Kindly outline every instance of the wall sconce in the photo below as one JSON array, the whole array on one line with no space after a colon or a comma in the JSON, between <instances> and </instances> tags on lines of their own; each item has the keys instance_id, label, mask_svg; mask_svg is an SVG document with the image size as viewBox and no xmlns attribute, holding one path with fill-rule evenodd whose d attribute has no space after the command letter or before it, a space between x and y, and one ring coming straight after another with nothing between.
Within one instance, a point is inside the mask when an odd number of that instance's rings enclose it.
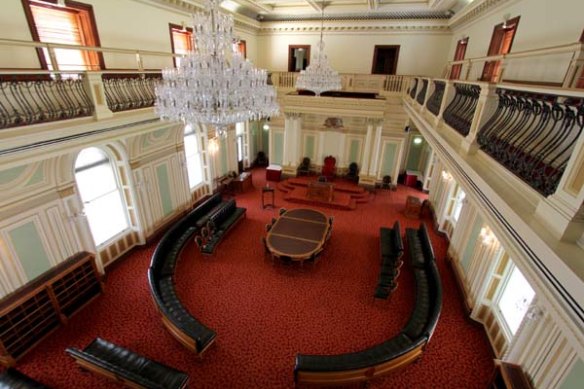
<instances>
[{"instance_id":1,"label":"wall sconce","mask_svg":"<svg viewBox=\"0 0 584 389\"><path fill-rule=\"evenodd\" d=\"M420 145L423 141L424 140L420 137L414 137L413 140L413 144L418 145Z\"/></svg>"},{"instance_id":2,"label":"wall sconce","mask_svg":"<svg viewBox=\"0 0 584 389\"><path fill-rule=\"evenodd\" d=\"M265 123L263 126L263 130L266 131L268 131L270 128L269 124Z\"/></svg>"},{"instance_id":3,"label":"wall sconce","mask_svg":"<svg viewBox=\"0 0 584 389\"><path fill-rule=\"evenodd\" d=\"M451 181L453 178L451 174L445 171L442 171L441 175L443 180L447 182Z\"/></svg>"},{"instance_id":4,"label":"wall sconce","mask_svg":"<svg viewBox=\"0 0 584 389\"><path fill-rule=\"evenodd\" d=\"M524 298L516 302L516 308L520 311L525 312L525 317L529 320L537 320L543 316L543 310L532 300L528 303L527 299Z\"/></svg>"},{"instance_id":5,"label":"wall sconce","mask_svg":"<svg viewBox=\"0 0 584 389\"><path fill-rule=\"evenodd\" d=\"M217 141L214 137L213 139L209 140L209 152L213 155L214 155L218 152L219 148L219 146Z\"/></svg>"},{"instance_id":6,"label":"wall sconce","mask_svg":"<svg viewBox=\"0 0 584 389\"><path fill-rule=\"evenodd\" d=\"M481 238L483 245L487 246L492 244L495 240L496 239L489 227L485 226L486 227L481 228L479 236Z\"/></svg>"}]
</instances>

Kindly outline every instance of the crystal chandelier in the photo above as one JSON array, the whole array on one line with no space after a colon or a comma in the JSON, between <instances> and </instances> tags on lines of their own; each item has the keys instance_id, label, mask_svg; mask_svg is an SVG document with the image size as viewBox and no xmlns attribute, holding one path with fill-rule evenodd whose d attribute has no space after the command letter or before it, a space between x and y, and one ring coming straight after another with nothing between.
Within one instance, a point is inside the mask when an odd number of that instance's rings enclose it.
<instances>
[{"instance_id":1,"label":"crystal chandelier","mask_svg":"<svg viewBox=\"0 0 584 389\"><path fill-rule=\"evenodd\" d=\"M322 92L342 89L341 88L341 79L337 72L329 65L327 57L324 51L323 31L324 25L324 0L321 8L322 10L320 40L318 43L310 65L304 70L300 74L297 79L296 84L297 89L303 89L313 91L318 97Z\"/></svg>"},{"instance_id":2,"label":"crystal chandelier","mask_svg":"<svg viewBox=\"0 0 584 389\"><path fill-rule=\"evenodd\" d=\"M163 69L162 74L163 80L156 88L156 113L163 119L181 121L188 125L200 123L213 126L218 136L225 136L227 128L230 124L269 117L279 113L275 89L267 84L267 71L260 69L256 69L250 62L245 60L236 48L233 30L233 16L218 12L220 0L206 0L205 11L194 14L194 49L182 59L178 68Z\"/></svg>"}]
</instances>

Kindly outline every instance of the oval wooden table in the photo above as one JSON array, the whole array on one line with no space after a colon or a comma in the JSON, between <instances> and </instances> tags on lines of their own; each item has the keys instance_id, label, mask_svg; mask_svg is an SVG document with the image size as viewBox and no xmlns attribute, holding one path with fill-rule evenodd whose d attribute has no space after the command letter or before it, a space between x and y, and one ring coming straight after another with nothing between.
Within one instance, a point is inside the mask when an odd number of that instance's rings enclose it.
<instances>
[{"instance_id":1,"label":"oval wooden table","mask_svg":"<svg viewBox=\"0 0 584 389\"><path fill-rule=\"evenodd\" d=\"M268 248L273 255L281 257L288 257L292 260L302 262L308 259L315 253L323 247L329 228L329 224L327 216L321 212L310 209L292 209L287 211L278 218L268 233L266 240Z\"/></svg>"}]
</instances>

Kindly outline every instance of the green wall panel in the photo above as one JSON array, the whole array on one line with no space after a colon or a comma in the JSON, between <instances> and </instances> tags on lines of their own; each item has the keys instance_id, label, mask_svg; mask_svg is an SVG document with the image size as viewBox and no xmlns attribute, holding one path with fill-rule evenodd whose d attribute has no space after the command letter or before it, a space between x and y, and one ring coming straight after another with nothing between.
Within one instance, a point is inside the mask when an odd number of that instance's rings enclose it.
<instances>
[{"instance_id":1,"label":"green wall panel","mask_svg":"<svg viewBox=\"0 0 584 389\"><path fill-rule=\"evenodd\" d=\"M163 212L165 216L169 215L174 211L173 207L169 181L167 165L163 164L164 165L159 165L156 169L157 172L158 184L162 205Z\"/></svg>"},{"instance_id":2,"label":"green wall panel","mask_svg":"<svg viewBox=\"0 0 584 389\"><path fill-rule=\"evenodd\" d=\"M422 154L424 143L419 144L415 144L412 142L410 142L410 148L406 165L406 170L412 170L417 171L421 170L420 165L420 161ZM415 138L413 136L412 140Z\"/></svg>"},{"instance_id":3,"label":"green wall panel","mask_svg":"<svg viewBox=\"0 0 584 389\"><path fill-rule=\"evenodd\" d=\"M23 173L26 168L26 166L20 166L9 169L0 171L0 184L6 184L16 179Z\"/></svg>"},{"instance_id":4,"label":"green wall panel","mask_svg":"<svg viewBox=\"0 0 584 389\"><path fill-rule=\"evenodd\" d=\"M282 133L273 133L273 146L274 150L272 150L270 157L270 163L281 165L283 158L283 154L284 134Z\"/></svg>"},{"instance_id":5,"label":"green wall panel","mask_svg":"<svg viewBox=\"0 0 584 389\"><path fill-rule=\"evenodd\" d=\"M305 140L305 144L304 146L305 150L304 154L301 158L308 157L312 160L316 159L315 158L315 136L306 136Z\"/></svg>"},{"instance_id":6,"label":"green wall panel","mask_svg":"<svg viewBox=\"0 0 584 389\"><path fill-rule=\"evenodd\" d=\"M465 274L467 274L469 265L470 265L472 256L483 222L481 218L478 216L473 226L469 237L464 250L461 260L461 264L464 270Z\"/></svg>"},{"instance_id":7,"label":"green wall panel","mask_svg":"<svg viewBox=\"0 0 584 389\"><path fill-rule=\"evenodd\" d=\"M351 140L350 144L349 153L349 163L355 162L359 163L358 158L359 156L360 142L361 141L353 139L355 140Z\"/></svg>"},{"instance_id":8,"label":"green wall panel","mask_svg":"<svg viewBox=\"0 0 584 389\"><path fill-rule=\"evenodd\" d=\"M29 280L31 280L48 270L51 266L46 252L34 222L31 221L10 231L9 235L24 271Z\"/></svg>"},{"instance_id":9,"label":"green wall panel","mask_svg":"<svg viewBox=\"0 0 584 389\"><path fill-rule=\"evenodd\" d=\"M45 166L41 163L37 168L33 175L27 183L26 186L29 186L34 185L40 182L44 179L44 171L43 166Z\"/></svg>"},{"instance_id":10,"label":"green wall panel","mask_svg":"<svg viewBox=\"0 0 584 389\"><path fill-rule=\"evenodd\" d=\"M564 380L560 387L562 389L581 389L584 385L584 362L580 358L574 365Z\"/></svg>"},{"instance_id":11,"label":"green wall panel","mask_svg":"<svg viewBox=\"0 0 584 389\"><path fill-rule=\"evenodd\" d=\"M259 150L264 151L268 157L270 152L269 147L270 149L269 142L269 131L265 130L263 130L263 127L259 126L260 130L262 139L262 148Z\"/></svg>"},{"instance_id":12,"label":"green wall panel","mask_svg":"<svg viewBox=\"0 0 584 389\"><path fill-rule=\"evenodd\" d=\"M221 175L227 174L228 170L228 152L227 143L225 138L222 138L220 144L220 148L221 168Z\"/></svg>"},{"instance_id":13,"label":"green wall panel","mask_svg":"<svg viewBox=\"0 0 584 389\"><path fill-rule=\"evenodd\" d=\"M394 168L397 148L397 144L393 143L386 143L383 152L383 158L381 166L381 176L389 175L391 176L393 172ZM395 181L396 177L392 177L392 181Z\"/></svg>"}]
</instances>

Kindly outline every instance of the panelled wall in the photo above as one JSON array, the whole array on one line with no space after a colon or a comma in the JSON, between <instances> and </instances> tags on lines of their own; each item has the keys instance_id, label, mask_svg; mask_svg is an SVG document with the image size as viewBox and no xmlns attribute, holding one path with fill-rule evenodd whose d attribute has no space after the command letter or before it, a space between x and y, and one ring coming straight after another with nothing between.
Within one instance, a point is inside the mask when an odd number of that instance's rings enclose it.
<instances>
[{"instance_id":1,"label":"panelled wall","mask_svg":"<svg viewBox=\"0 0 584 389\"><path fill-rule=\"evenodd\" d=\"M456 223L452 217L454 192L460 186L447 171L435 154L429 162L432 166L432 176L429 182L429 198L434 207L436 227L449 237L448 258L458 281L469 317L483 325L496 357L521 365L531 379L535 387L571 389L582 387L582 356L578 354L581 350L573 345L558 323L559 317L548 309L549 302L545 300L544 294L539 292L537 284L529 282L536 294L522 322L514 335L510 336L504 331L501 316L496 300L505 286L504 282L513 266L520 267L519 262L515 263L501 243L490 229L479 209L475 206L473 198L467 196L462 202L462 208Z\"/></svg>"},{"instance_id":2,"label":"panelled wall","mask_svg":"<svg viewBox=\"0 0 584 389\"><path fill-rule=\"evenodd\" d=\"M48 154L58 154L48 159L0 170L0 296L5 295L41 274L77 252L86 251L97 253L98 266L101 270L137 244L142 244L175 218L190 208L194 202L212 191L212 176L194 188L189 189L184 153L183 126L159 124L158 128L148 131L136 127L135 134L110 142L84 140L83 146L65 149L59 154L60 145L54 146L55 150L43 149ZM96 248L75 181L74 166L77 155L83 148L96 146L107 152L116 170L124 203L127 209L128 228ZM227 159L218 152L215 158L220 160Z\"/></svg>"}]
</instances>

